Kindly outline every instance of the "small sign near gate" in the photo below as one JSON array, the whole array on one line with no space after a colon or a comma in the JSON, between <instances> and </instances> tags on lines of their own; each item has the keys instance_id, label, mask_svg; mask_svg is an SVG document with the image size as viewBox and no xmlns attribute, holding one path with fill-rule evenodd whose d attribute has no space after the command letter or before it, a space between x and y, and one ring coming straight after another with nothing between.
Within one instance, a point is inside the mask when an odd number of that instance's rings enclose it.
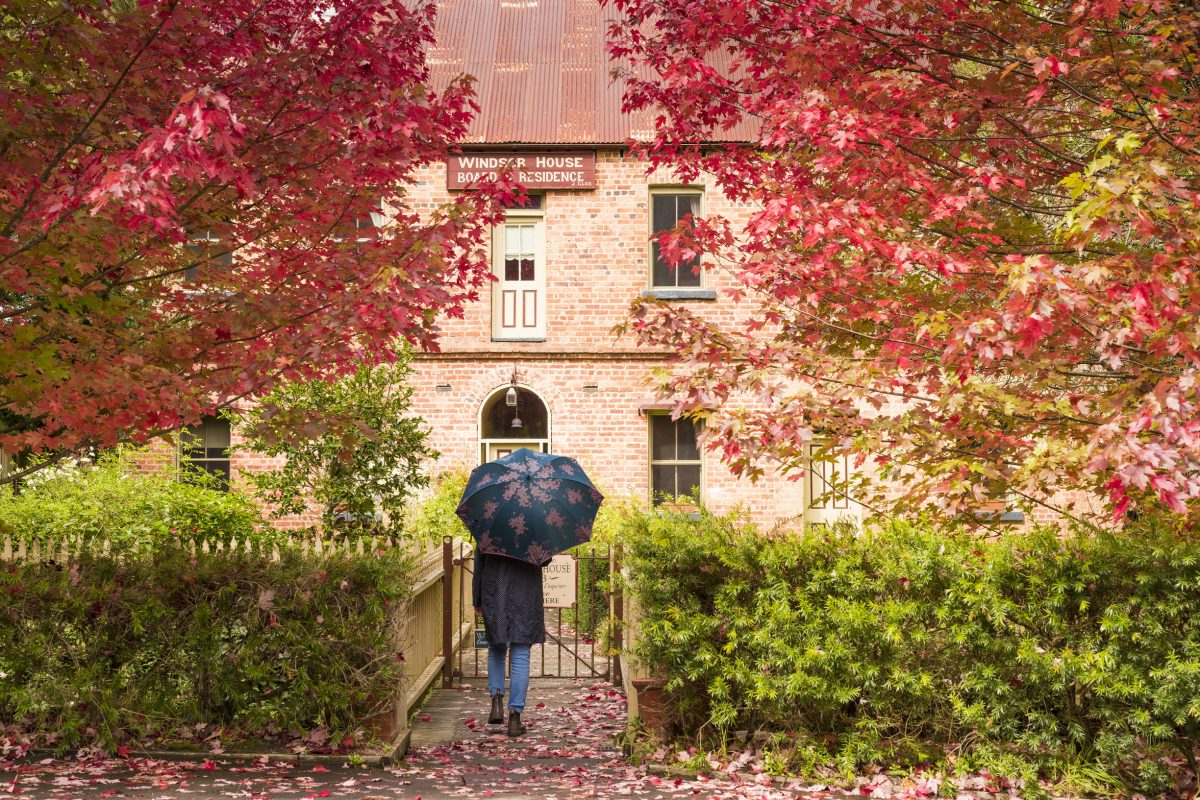
<instances>
[{"instance_id":1,"label":"small sign near gate","mask_svg":"<svg viewBox=\"0 0 1200 800\"><path fill-rule=\"evenodd\" d=\"M577 563L575 557L570 555L556 555L543 570L543 584L544 606L548 608L567 608L575 605L577 598Z\"/></svg>"},{"instance_id":2,"label":"small sign near gate","mask_svg":"<svg viewBox=\"0 0 1200 800\"><path fill-rule=\"evenodd\" d=\"M485 630L481 628L476 628L474 632L474 647L477 649L485 649L488 647L488 643Z\"/></svg>"}]
</instances>

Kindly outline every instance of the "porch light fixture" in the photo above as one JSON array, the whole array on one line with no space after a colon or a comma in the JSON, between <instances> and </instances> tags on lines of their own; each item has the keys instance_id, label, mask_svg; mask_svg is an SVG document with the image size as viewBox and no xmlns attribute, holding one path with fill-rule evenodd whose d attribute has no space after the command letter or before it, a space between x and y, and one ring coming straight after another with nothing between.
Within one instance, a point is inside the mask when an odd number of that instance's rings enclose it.
<instances>
[{"instance_id":1,"label":"porch light fixture","mask_svg":"<svg viewBox=\"0 0 1200 800\"><path fill-rule=\"evenodd\" d=\"M514 409L511 425L512 429L519 429L523 427L523 424L519 417L517 384L518 380L518 373L516 367L514 366L509 388L505 398L506 405Z\"/></svg>"},{"instance_id":2,"label":"porch light fixture","mask_svg":"<svg viewBox=\"0 0 1200 800\"><path fill-rule=\"evenodd\" d=\"M518 391L517 393L518 373L516 367L514 366L510 382L510 386L506 394L506 405L515 408L517 405Z\"/></svg>"}]
</instances>

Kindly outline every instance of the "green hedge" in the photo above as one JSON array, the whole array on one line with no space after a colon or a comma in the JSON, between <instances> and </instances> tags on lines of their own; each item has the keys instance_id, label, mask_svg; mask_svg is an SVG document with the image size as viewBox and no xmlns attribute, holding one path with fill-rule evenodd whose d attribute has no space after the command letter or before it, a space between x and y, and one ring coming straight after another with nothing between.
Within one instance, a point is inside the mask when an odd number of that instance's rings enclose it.
<instances>
[{"instance_id":1,"label":"green hedge","mask_svg":"<svg viewBox=\"0 0 1200 800\"><path fill-rule=\"evenodd\" d=\"M139 472L136 453L106 453L98 463L50 467L26 480L18 494L9 486L0 487L0 537L7 535L19 540L51 539L107 539L116 547L149 544L177 539L196 541L285 541L289 535L265 525L255 504L247 497L234 492L220 491L203 485L204 474L193 475L193 484L178 481L176 471L164 462L154 472Z\"/></svg>"},{"instance_id":2,"label":"green hedge","mask_svg":"<svg viewBox=\"0 0 1200 800\"><path fill-rule=\"evenodd\" d=\"M628 516L625 531L634 592L643 611L639 657L667 683L679 732L707 732L726 742L734 731L766 731L789 736L792 769L832 762L848 772L874 762L892 766L942 760L953 751L958 769L979 768L1029 778L1063 779L1066 770L1085 771L1095 784L1159 792L1167 779L1159 754L1181 756L1194 769L1200 718L1200 545L1179 540L1147 520L1118 534L1058 536L1047 531L1008 535L993 543L894 523L862 532L823 529L803 536L771 537L730 517L654 513Z\"/></svg>"},{"instance_id":3,"label":"green hedge","mask_svg":"<svg viewBox=\"0 0 1200 800\"><path fill-rule=\"evenodd\" d=\"M395 549L367 555L313 556L285 546L279 563L255 554L220 552L194 557L184 548L164 545L141 555L117 558L85 554L68 565L49 563L0 564L0 723L28 731L35 740L65 749L89 742L111 748L161 737L191 736L191 731L228 729L227 736L306 736L309 748L346 746L371 716L389 706L403 667L392 647L392 627L411 587L410 560Z\"/></svg>"}]
</instances>

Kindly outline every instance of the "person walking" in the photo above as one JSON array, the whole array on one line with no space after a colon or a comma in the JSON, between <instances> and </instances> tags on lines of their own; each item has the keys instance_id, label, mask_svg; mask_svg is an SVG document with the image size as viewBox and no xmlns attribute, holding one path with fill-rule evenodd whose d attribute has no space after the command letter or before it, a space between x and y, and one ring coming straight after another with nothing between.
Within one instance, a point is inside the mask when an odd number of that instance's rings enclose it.
<instances>
[{"instance_id":1,"label":"person walking","mask_svg":"<svg viewBox=\"0 0 1200 800\"><path fill-rule=\"evenodd\" d=\"M541 566L512 558L484 553L476 549L472 587L476 616L483 616L488 647L488 686L491 702L488 724L502 724L504 720L504 695L507 656L511 655L511 678L509 684L507 735L513 737L522 736L528 728L520 719L525 707L529 682L531 645L545 643L544 603Z\"/></svg>"}]
</instances>

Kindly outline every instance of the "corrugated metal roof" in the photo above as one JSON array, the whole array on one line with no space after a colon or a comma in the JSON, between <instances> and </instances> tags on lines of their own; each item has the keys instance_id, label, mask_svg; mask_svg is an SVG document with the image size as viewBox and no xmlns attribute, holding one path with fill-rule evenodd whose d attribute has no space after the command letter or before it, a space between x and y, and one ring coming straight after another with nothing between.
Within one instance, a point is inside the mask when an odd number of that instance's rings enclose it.
<instances>
[{"instance_id":1,"label":"corrugated metal roof","mask_svg":"<svg viewBox=\"0 0 1200 800\"><path fill-rule=\"evenodd\" d=\"M601 8L597 0L439 0L436 44L428 54L434 85L442 88L453 78L465 73L475 76L480 111L463 144L622 144L632 137L649 135L653 117L645 111L634 115L621 113L622 86L610 76L613 66L605 51L605 34L614 9ZM747 140L746 132L736 131L721 138Z\"/></svg>"}]
</instances>

